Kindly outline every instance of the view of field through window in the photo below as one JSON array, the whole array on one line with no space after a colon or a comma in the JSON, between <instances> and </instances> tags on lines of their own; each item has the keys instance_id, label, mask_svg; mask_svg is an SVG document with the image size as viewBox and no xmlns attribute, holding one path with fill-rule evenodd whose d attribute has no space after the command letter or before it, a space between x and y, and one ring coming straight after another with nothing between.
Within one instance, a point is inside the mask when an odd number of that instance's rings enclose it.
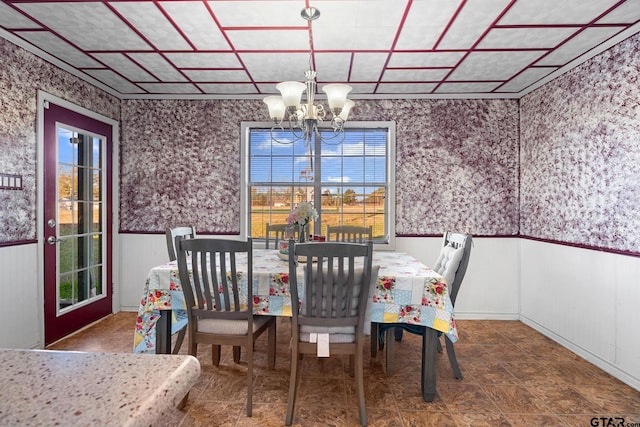
<instances>
[{"instance_id":1,"label":"view of field through window","mask_svg":"<svg viewBox=\"0 0 640 427\"><path fill-rule=\"evenodd\" d=\"M319 215L317 220L311 222L309 229L311 234L325 235L327 225L343 225L372 226L374 241L384 241L388 235L386 216L388 211L386 203L389 177L387 162L388 150L388 130L384 128L351 128L346 130L344 140L325 143L314 135L311 141L299 140L292 143L293 135L286 131L273 132L273 139L270 129L252 128L249 134L249 190L250 236L254 238L264 238L267 224L286 224L288 213L301 202L307 201L313 204Z\"/></svg>"}]
</instances>

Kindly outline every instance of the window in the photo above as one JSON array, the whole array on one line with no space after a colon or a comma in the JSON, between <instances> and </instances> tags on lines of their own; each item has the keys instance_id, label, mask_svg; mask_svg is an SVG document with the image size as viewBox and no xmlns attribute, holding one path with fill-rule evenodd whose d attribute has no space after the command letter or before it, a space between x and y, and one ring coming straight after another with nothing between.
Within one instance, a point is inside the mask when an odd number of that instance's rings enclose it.
<instances>
[{"instance_id":1,"label":"window","mask_svg":"<svg viewBox=\"0 0 640 427\"><path fill-rule=\"evenodd\" d=\"M244 187L242 196L246 235L259 239L264 238L266 223L277 224L286 223L287 214L301 201L310 201L319 213L318 219L312 222L310 230L313 234L326 235L326 225L345 225L372 226L374 243L379 248L393 248L395 237L394 221L395 217L394 188L394 146L395 126L393 122L356 122L347 124L344 141L323 142L315 136L309 145L302 141L282 144L272 140L270 123L242 123L242 148ZM290 131L277 131L272 135L280 141L292 141L292 136ZM331 129L321 129L321 135L328 137L332 135Z\"/></svg>"}]
</instances>

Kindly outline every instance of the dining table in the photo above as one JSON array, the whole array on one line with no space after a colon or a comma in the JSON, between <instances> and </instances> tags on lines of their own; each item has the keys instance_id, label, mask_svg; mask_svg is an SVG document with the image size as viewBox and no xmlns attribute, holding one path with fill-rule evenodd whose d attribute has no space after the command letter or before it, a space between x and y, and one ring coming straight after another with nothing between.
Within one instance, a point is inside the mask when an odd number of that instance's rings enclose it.
<instances>
[{"instance_id":1,"label":"dining table","mask_svg":"<svg viewBox=\"0 0 640 427\"><path fill-rule=\"evenodd\" d=\"M423 343L423 364L422 392L424 401L431 401L435 398L436 386L435 368L438 333L445 333L454 343L459 339L454 314L445 278L407 253L394 251L373 251L373 265L379 265L378 276L369 291L369 299L366 311L365 334L370 334L370 323L404 323L424 326ZM144 285L134 332L134 352L142 353L153 352L160 354L171 352L171 335L187 324L186 306L176 260L153 267L149 272ZM288 278L289 274L288 258L276 249L254 249L252 254L253 268L253 295L252 308L255 315L292 316L292 303ZM304 298L301 287L304 263L298 264L300 298ZM246 254L243 262L242 256L238 260L238 270L246 269ZM240 286L248 286L245 280ZM382 337L371 338L377 340Z\"/></svg>"}]
</instances>

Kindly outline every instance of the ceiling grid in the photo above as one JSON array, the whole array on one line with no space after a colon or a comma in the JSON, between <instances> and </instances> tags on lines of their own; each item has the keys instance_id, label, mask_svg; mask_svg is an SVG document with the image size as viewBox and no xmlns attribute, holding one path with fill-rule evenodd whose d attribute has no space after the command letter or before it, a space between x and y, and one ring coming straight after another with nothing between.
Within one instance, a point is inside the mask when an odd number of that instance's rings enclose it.
<instances>
[{"instance_id":1,"label":"ceiling grid","mask_svg":"<svg viewBox=\"0 0 640 427\"><path fill-rule=\"evenodd\" d=\"M287 80L302 81L309 62L309 38L313 39L311 55L319 86L328 83L348 83L353 89L350 98L510 97L516 99L603 50L640 31L640 0L223 0L1 0L0 5L0 35L48 59L63 68L102 87L120 98L260 98L276 93L276 83ZM300 17L301 10L311 5L322 13L311 26Z\"/></svg>"}]
</instances>

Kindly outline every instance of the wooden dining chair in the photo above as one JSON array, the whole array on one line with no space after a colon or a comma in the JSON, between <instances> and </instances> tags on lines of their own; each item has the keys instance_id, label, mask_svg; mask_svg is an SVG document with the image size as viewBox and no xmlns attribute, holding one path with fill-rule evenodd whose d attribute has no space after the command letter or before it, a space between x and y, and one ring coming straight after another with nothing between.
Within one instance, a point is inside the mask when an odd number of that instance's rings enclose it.
<instances>
[{"instance_id":1,"label":"wooden dining chair","mask_svg":"<svg viewBox=\"0 0 640 427\"><path fill-rule=\"evenodd\" d=\"M472 235L446 231L443 236L443 242L441 250L433 269L445 278L451 302L454 306L462 282L467 270L472 244ZM389 324L378 324L372 323L372 337L379 337L384 333L383 342L390 341L392 331L396 341L400 341L404 330L421 336L424 332L424 326L412 325L399 323ZM453 343L446 334L444 338L448 357L456 379L463 379L456 357ZM380 341L372 339L372 356L380 347ZM438 340L438 351L442 353L442 346ZM423 360L425 350L423 347Z\"/></svg>"},{"instance_id":2,"label":"wooden dining chair","mask_svg":"<svg viewBox=\"0 0 640 427\"><path fill-rule=\"evenodd\" d=\"M192 226L183 226L172 228L166 228L166 240L168 253L170 262L177 259L176 246L177 248L176 241L177 238L186 238L191 239L196 238L196 232L195 227L191 225Z\"/></svg>"},{"instance_id":3,"label":"wooden dining chair","mask_svg":"<svg viewBox=\"0 0 640 427\"><path fill-rule=\"evenodd\" d=\"M345 225L335 226L327 225L326 237L326 241L353 242L363 243L372 240L372 226L357 226Z\"/></svg>"},{"instance_id":4,"label":"wooden dining chair","mask_svg":"<svg viewBox=\"0 0 640 427\"><path fill-rule=\"evenodd\" d=\"M290 383L286 419L286 425L292 425L300 375L301 358L305 355L323 357L346 354L350 355L350 365L355 371L356 390L361 426L367 426L367 417L364 392L363 363L363 349L365 313L371 286L375 286L378 271L378 267L372 267L373 246L371 241L365 244L334 242L320 244L316 243L304 243L296 244L290 239L289 244L289 279L292 301L300 301L298 290L298 257L306 257L303 276L304 296L300 305L294 304L292 327ZM356 265L356 260L361 258L362 262Z\"/></svg>"},{"instance_id":5,"label":"wooden dining chair","mask_svg":"<svg viewBox=\"0 0 640 427\"><path fill-rule=\"evenodd\" d=\"M254 343L263 332L268 330L268 368L273 369L275 365L276 317L253 314L253 303L252 240L243 241L207 238L207 239L186 239L178 240L178 268L187 307L189 323L189 354L196 357L198 344L212 344L212 359L215 366L220 364L220 346L225 345L233 346L234 363L240 363L240 349L244 346L247 356L247 417L252 415ZM239 256L247 257L247 271L239 271L237 268ZM186 256L190 251L191 257Z\"/></svg>"},{"instance_id":6,"label":"wooden dining chair","mask_svg":"<svg viewBox=\"0 0 640 427\"><path fill-rule=\"evenodd\" d=\"M291 237L289 234L292 233L293 238L296 239L298 238L299 230L294 226L290 224L274 224L266 223L265 249L270 249L270 239L273 238L275 242L274 248L278 250L278 245L280 240L286 240Z\"/></svg>"},{"instance_id":7,"label":"wooden dining chair","mask_svg":"<svg viewBox=\"0 0 640 427\"><path fill-rule=\"evenodd\" d=\"M173 261L177 259L176 250L176 239L187 238L191 239L196 238L195 226L179 226L181 227L170 228L166 228L165 234L166 236L167 249L170 261ZM177 336L174 346L172 350L172 354L178 354L180 350L185 337L188 326L187 319L183 317L185 315L177 316L177 326L175 324Z\"/></svg>"}]
</instances>

